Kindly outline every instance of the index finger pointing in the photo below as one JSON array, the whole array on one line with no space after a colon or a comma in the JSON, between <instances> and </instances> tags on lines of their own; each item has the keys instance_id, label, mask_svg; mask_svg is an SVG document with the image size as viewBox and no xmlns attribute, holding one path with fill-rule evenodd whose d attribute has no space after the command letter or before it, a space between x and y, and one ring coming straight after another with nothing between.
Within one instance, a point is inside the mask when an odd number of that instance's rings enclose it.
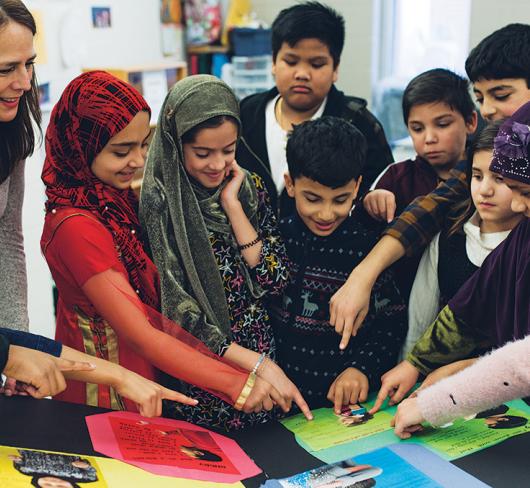
<instances>
[{"instance_id":1,"label":"index finger pointing","mask_svg":"<svg viewBox=\"0 0 530 488\"><path fill-rule=\"evenodd\" d=\"M198 400L194 399L179 392L168 389L164 387L162 390L162 398L165 399L176 401L180 403L195 406L198 404Z\"/></svg>"},{"instance_id":2,"label":"index finger pointing","mask_svg":"<svg viewBox=\"0 0 530 488\"><path fill-rule=\"evenodd\" d=\"M353 323L353 319L349 317L345 320L345 325L342 332L342 338L340 342L339 348L342 350L346 349L352 335Z\"/></svg>"},{"instance_id":3,"label":"index finger pointing","mask_svg":"<svg viewBox=\"0 0 530 488\"><path fill-rule=\"evenodd\" d=\"M396 207L396 203L395 198L389 197L387 201L387 222L389 223L394 219L395 215Z\"/></svg>"},{"instance_id":4,"label":"index finger pointing","mask_svg":"<svg viewBox=\"0 0 530 488\"><path fill-rule=\"evenodd\" d=\"M297 391L293 397L294 400L297 405L308 421L309 420L313 420L313 416L309 407L299 391Z\"/></svg>"},{"instance_id":5,"label":"index finger pointing","mask_svg":"<svg viewBox=\"0 0 530 488\"><path fill-rule=\"evenodd\" d=\"M375 402L373 407L372 408L368 413L373 414L377 412L381 407L386 399L388 395L388 387L382 386L378 394Z\"/></svg>"}]
</instances>

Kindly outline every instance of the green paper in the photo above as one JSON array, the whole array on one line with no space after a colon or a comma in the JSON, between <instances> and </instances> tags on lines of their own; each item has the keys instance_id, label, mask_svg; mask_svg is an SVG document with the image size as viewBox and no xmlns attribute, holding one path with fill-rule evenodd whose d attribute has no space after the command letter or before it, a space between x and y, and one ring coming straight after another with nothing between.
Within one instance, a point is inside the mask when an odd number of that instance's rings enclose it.
<instances>
[{"instance_id":1,"label":"green paper","mask_svg":"<svg viewBox=\"0 0 530 488\"><path fill-rule=\"evenodd\" d=\"M405 442L413 442L424 445L447 460L451 460L459 458L493 445L516 435L522 434L530 431L530 416L521 410L511 408L499 417L510 416L522 417L527 420L526 425L518 427L503 429L493 429L486 426L485 419L457 420L450 427L433 429L432 427L426 427L424 431L416 434Z\"/></svg>"},{"instance_id":2,"label":"green paper","mask_svg":"<svg viewBox=\"0 0 530 488\"><path fill-rule=\"evenodd\" d=\"M334 413L333 409L325 408L313 410L314 420L308 422L302 414L297 415L281 421L284 426L295 434L298 440L303 442L311 451L316 451L357 440L392 429L390 422L392 416L385 412L379 412L374 415L374 418L368 420L367 423L348 426L341 424L339 417Z\"/></svg>"},{"instance_id":3,"label":"green paper","mask_svg":"<svg viewBox=\"0 0 530 488\"><path fill-rule=\"evenodd\" d=\"M332 409L314 410L315 420L307 422L299 415L283 420L284 426L295 433L296 439L300 446L322 461L328 463L336 462L349 457L358 455L399 442L414 443L421 444L447 460L453 460L494 445L514 436L530 431L530 407L523 400L514 400L505 404L511 408L504 415L520 416L528 419L527 425L508 429L491 429L486 426L484 419L458 420L452 426L440 429L426 428L424 432L414 434L410 440L400 440L394 433L389 421L397 411L397 406L387 407L384 411L376 413L373 419L365 424L349 427L331 422L335 416ZM376 395L370 395L370 400L362 405L371 408ZM383 422L380 430L374 429L381 418ZM364 427L362 432L344 429L358 429ZM332 426L331 431L327 431L328 427L326 423ZM376 421L376 425L369 423Z\"/></svg>"}]
</instances>

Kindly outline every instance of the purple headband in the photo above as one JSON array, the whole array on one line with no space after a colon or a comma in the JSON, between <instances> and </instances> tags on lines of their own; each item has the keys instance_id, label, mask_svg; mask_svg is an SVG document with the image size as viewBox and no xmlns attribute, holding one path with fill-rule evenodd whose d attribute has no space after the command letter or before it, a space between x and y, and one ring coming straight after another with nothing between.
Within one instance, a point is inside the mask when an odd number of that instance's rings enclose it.
<instances>
[{"instance_id":1,"label":"purple headband","mask_svg":"<svg viewBox=\"0 0 530 488\"><path fill-rule=\"evenodd\" d=\"M530 103L529 102L516 111L513 115L502 124L494 141L494 148L492 161L490 166L490 170L503 176L512 179L528 184L530 184L530 159L529 159L530 147Z\"/></svg>"}]
</instances>

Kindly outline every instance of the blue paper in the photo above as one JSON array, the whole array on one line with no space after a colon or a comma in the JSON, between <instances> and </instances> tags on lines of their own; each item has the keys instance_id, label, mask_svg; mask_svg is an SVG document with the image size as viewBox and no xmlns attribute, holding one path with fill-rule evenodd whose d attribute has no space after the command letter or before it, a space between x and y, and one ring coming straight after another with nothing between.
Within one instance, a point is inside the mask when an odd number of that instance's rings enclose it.
<instances>
[{"instance_id":1,"label":"blue paper","mask_svg":"<svg viewBox=\"0 0 530 488\"><path fill-rule=\"evenodd\" d=\"M267 488L344 488L359 486L370 486L400 488L441 488L446 487L453 488L463 486L467 488L486 488L487 485L421 446L417 445L396 444L394 445L331 464L279 480L269 480L262 487Z\"/></svg>"}]
</instances>

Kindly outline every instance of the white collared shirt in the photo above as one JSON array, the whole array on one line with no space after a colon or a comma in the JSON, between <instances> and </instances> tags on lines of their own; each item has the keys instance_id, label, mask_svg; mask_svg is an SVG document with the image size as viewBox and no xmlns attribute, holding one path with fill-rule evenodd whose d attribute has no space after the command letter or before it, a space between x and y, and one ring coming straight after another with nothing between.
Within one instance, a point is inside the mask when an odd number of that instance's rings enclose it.
<instances>
[{"instance_id":1,"label":"white collared shirt","mask_svg":"<svg viewBox=\"0 0 530 488\"><path fill-rule=\"evenodd\" d=\"M277 96L268 102L265 112L266 124L266 143L268 156L271 170L272 178L279 194L281 193L284 187L284 175L287 171L286 150L287 137L288 133L280 125L276 119L275 108L280 97L279 93ZM314 120L322 116L327 102L327 96L311 119Z\"/></svg>"}]
</instances>

